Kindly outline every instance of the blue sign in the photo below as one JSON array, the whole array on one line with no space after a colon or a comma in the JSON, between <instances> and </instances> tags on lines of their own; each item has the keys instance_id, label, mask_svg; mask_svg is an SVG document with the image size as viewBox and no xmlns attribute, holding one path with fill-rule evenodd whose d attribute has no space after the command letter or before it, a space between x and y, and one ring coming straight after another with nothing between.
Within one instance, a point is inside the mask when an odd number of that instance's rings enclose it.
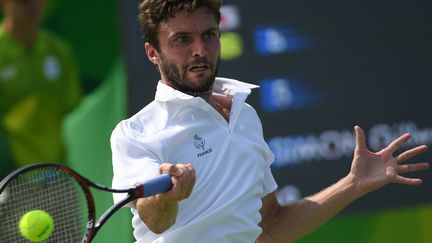
<instances>
[{"instance_id":1,"label":"blue sign","mask_svg":"<svg viewBox=\"0 0 432 243\"><path fill-rule=\"evenodd\" d=\"M258 54L264 55L281 54L279 53L295 52L306 49L310 46L310 41L304 37L300 36L294 28L282 27L265 27L261 26L256 29L254 34L255 38L255 47Z\"/></svg>"},{"instance_id":2,"label":"blue sign","mask_svg":"<svg viewBox=\"0 0 432 243\"><path fill-rule=\"evenodd\" d=\"M264 79L260 84L260 91L261 105L264 111L269 112L278 112L288 110L292 110L312 106L318 105L323 98L323 96L316 91L306 87L297 81L285 78L272 78L268 79Z\"/></svg>"}]
</instances>

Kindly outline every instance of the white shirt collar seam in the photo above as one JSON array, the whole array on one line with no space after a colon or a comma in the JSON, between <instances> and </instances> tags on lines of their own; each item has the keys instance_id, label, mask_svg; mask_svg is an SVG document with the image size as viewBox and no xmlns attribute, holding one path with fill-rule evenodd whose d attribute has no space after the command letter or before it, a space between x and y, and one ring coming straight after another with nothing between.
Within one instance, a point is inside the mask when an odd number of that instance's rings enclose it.
<instances>
[{"instance_id":1,"label":"white shirt collar seam","mask_svg":"<svg viewBox=\"0 0 432 243\"><path fill-rule=\"evenodd\" d=\"M259 86L252 84L232 79L222 78L216 78L215 85L221 85L220 89L216 90L214 92L232 97L238 93L242 93L248 95L251 93L251 89L258 88ZM188 95L176 90L160 81L159 80L156 93L155 100L161 101L180 100L188 100L196 98L192 96ZM167 93L171 92L172 94Z\"/></svg>"}]
</instances>

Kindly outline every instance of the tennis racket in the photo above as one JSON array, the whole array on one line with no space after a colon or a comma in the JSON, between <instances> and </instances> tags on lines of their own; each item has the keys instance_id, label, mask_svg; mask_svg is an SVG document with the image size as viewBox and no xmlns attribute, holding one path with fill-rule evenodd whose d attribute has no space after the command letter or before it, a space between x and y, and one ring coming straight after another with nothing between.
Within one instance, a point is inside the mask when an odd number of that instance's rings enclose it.
<instances>
[{"instance_id":1,"label":"tennis racket","mask_svg":"<svg viewBox=\"0 0 432 243\"><path fill-rule=\"evenodd\" d=\"M167 191L172 187L171 176L167 174L161 175L151 180L139 183L134 187L127 189L114 189L92 182L65 165L49 163L43 163L26 166L11 173L0 182L0 242L29 242L20 233L18 226L20 219L26 212L34 210L44 210L50 214L54 222L54 229L51 236L43 242L50 242L75 243L80 242L89 243L104 224L119 208L138 198L147 197ZM112 193L122 193L126 194L125 198L113 205L105 211L103 215L96 221L96 210L94 200L90 188Z\"/></svg>"}]
</instances>

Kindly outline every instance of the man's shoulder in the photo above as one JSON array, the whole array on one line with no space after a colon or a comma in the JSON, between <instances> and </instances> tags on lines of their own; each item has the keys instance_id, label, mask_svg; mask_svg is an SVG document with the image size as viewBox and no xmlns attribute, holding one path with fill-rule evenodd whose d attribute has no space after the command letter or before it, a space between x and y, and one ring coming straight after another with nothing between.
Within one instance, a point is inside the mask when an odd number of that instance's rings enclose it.
<instances>
[{"instance_id":1,"label":"man's shoulder","mask_svg":"<svg viewBox=\"0 0 432 243\"><path fill-rule=\"evenodd\" d=\"M182 106L175 103L167 102L153 101L135 114L129 118L122 121L118 125L115 129L118 133L120 129L123 134L128 134L132 136L148 136L159 132L167 128L176 118L178 113L182 110Z\"/></svg>"},{"instance_id":2,"label":"man's shoulder","mask_svg":"<svg viewBox=\"0 0 432 243\"><path fill-rule=\"evenodd\" d=\"M58 43L62 45L67 43L66 42L64 39L54 32L47 29L43 29L42 27L39 32L39 38L43 40L44 41L52 42L54 43Z\"/></svg>"},{"instance_id":3,"label":"man's shoulder","mask_svg":"<svg viewBox=\"0 0 432 243\"><path fill-rule=\"evenodd\" d=\"M36 45L35 48L51 52L53 51L60 52L71 52L71 47L66 41L56 34L48 30L40 29L38 33L38 37L36 41ZM3 30L0 25L0 48L2 51L0 54L11 53L16 52L17 49L23 49L22 45L18 43L9 36Z\"/></svg>"},{"instance_id":4,"label":"man's shoulder","mask_svg":"<svg viewBox=\"0 0 432 243\"><path fill-rule=\"evenodd\" d=\"M39 33L39 45L41 45L43 49L51 52L53 51L57 53L60 53L70 55L72 52L72 48L70 44L64 39L57 34L49 30L45 29L41 29Z\"/></svg>"},{"instance_id":5,"label":"man's shoulder","mask_svg":"<svg viewBox=\"0 0 432 243\"><path fill-rule=\"evenodd\" d=\"M9 36L0 29L0 54L3 58L4 57L12 53L17 52L18 46L15 42L13 42Z\"/></svg>"}]
</instances>

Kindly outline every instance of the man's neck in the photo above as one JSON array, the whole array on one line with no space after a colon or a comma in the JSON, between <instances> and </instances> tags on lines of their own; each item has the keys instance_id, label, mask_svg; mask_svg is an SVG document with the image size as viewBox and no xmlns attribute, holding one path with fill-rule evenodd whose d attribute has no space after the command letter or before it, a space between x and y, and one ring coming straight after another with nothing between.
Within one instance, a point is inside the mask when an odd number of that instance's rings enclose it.
<instances>
[{"instance_id":1,"label":"man's neck","mask_svg":"<svg viewBox=\"0 0 432 243\"><path fill-rule=\"evenodd\" d=\"M161 82L168 86L169 86L176 90L195 97L200 97L206 100L205 96L206 97L207 97L212 94L213 91L211 87L210 86L208 90L196 91L198 90L190 90L190 88L185 86L179 82L168 81L167 79L163 77L163 75L162 74Z\"/></svg>"},{"instance_id":2,"label":"man's neck","mask_svg":"<svg viewBox=\"0 0 432 243\"><path fill-rule=\"evenodd\" d=\"M32 49L37 38L38 32L39 31L38 27L38 23L34 23L24 20L19 20L10 16L9 18L5 18L3 26L4 26L4 30L7 34L9 36L14 40L22 45L28 49Z\"/></svg>"},{"instance_id":3,"label":"man's neck","mask_svg":"<svg viewBox=\"0 0 432 243\"><path fill-rule=\"evenodd\" d=\"M226 121L229 121L230 113L232 104L232 100L230 97L223 95L213 94L209 94L204 97L200 96L204 99L219 113L224 117Z\"/></svg>"}]
</instances>

